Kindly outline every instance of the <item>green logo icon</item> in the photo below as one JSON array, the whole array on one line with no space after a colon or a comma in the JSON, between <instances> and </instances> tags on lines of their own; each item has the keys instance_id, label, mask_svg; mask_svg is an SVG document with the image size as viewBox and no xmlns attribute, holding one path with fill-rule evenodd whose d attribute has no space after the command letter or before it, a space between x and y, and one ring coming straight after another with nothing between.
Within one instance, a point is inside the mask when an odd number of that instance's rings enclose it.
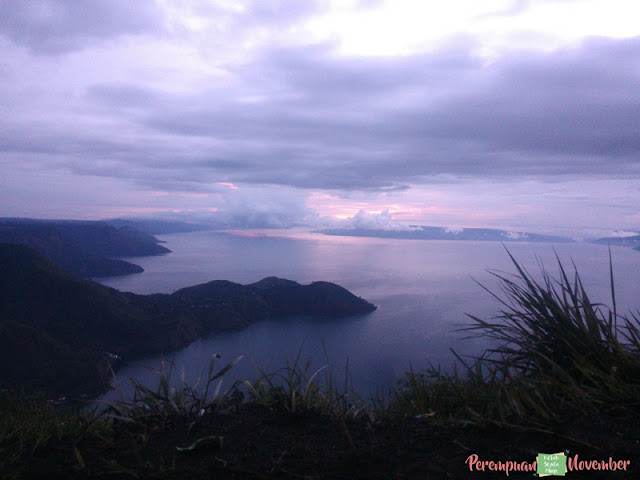
<instances>
[{"instance_id":1,"label":"green logo icon","mask_svg":"<svg viewBox=\"0 0 640 480\"><path fill-rule=\"evenodd\" d=\"M547 476L565 476L567 468L567 458L564 453L552 454L546 454L540 453L537 457L537 473L540 477Z\"/></svg>"}]
</instances>

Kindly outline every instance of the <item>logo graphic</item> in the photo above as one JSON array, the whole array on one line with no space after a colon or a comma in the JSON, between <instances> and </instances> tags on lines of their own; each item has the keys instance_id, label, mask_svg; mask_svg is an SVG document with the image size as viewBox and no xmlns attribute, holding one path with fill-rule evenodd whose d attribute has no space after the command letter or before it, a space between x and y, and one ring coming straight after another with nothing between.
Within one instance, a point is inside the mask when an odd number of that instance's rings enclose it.
<instances>
[{"instance_id":1,"label":"logo graphic","mask_svg":"<svg viewBox=\"0 0 640 480\"><path fill-rule=\"evenodd\" d=\"M549 454L539 453L536 460L537 467L536 471L539 477L552 476L565 476L567 469L567 458L565 453Z\"/></svg>"}]
</instances>

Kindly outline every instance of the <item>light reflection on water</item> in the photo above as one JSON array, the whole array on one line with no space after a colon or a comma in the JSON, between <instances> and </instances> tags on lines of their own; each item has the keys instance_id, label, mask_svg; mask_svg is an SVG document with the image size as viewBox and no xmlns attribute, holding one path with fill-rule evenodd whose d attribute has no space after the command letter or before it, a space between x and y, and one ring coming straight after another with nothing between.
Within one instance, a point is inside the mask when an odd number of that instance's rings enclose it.
<instances>
[{"instance_id":1,"label":"light reflection on water","mask_svg":"<svg viewBox=\"0 0 640 480\"><path fill-rule=\"evenodd\" d=\"M496 242L464 242L335 237L313 234L296 235L291 238L258 231L252 237L216 232L195 232L161 236L173 253L163 256L131 259L146 269L142 274L101 280L105 284L121 290L139 293L171 292L183 287L218 279L225 279L241 283L251 283L272 275L307 283L318 279L335 282L377 305L378 310L366 316L322 322L311 319L293 319L259 322L242 331L219 334L197 341L174 355L174 379L179 380L183 371L187 382L192 381L206 368L213 353L220 353L219 367L239 355L246 355L224 384L230 385L235 378L254 378L254 363L267 372L283 367L288 357L292 362L299 353L302 366L309 360L316 367L325 363L327 356L339 380L347 363L356 390L365 396L379 388L389 387L411 366L418 370L429 362L449 367L453 360L450 347L463 354L476 355L488 346L483 340L461 340L461 333L453 331L457 325L467 322L466 312L486 319L497 313L498 305L475 281L494 289L497 281L486 270L514 271L504 247ZM507 246L520 263L535 275L539 258L553 275L557 271L554 248L567 267L574 260L592 300L610 303L607 248L599 245L581 244L512 244ZM612 248L619 311L639 306L640 253L626 248ZM130 364L117 373L121 388L126 391L126 379L135 378L152 387L158 379L142 365L159 368L161 357L155 357ZM110 392L104 398L110 400L117 398L118 392Z\"/></svg>"}]
</instances>

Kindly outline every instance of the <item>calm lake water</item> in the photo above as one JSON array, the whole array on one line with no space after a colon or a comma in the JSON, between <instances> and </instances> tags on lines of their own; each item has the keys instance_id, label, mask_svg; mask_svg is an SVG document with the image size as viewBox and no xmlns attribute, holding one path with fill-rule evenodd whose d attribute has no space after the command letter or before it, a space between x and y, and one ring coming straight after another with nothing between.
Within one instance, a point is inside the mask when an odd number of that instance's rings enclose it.
<instances>
[{"instance_id":1,"label":"calm lake water","mask_svg":"<svg viewBox=\"0 0 640 480\"><path fill-rule=\"evenodd\" d=\"M244 284L255 282L267 276L278 276L305 284L317 280L334 281L378 306L377 311L365 316L329 321L300 318L259 322L242 331L215 335L198 341L172 355L174 378L192 381L207 367L212 354L220 353L219 367L241 354L245 357L224 380L227 387L238 378L255 378L255 364L267 371L275 371L300 354L301 365L309 362L316 367L329 363L337 378L341 378L347 364L355 390L363 396L391 386L412 366L416 371L431 363L449 369L454 361L450 348L464 355L478 355L488 346L482 339L464 340L455 329L468 321L466 313L487 319L498 312L498 303L476 281L494 290L498 283L487 269L515 272L503 244L495 242L466 242L337 237L306 233L260 232L227 233L206 231L158 236L173 253L163 256L130 259L145 269L144 273L100 280L103 284L125 291L140 293L169 293L180 288L217 279L225 279ZM539 273L539 260L555 275L557 271L554 248L567 268L574 261L591 299L610 304L608 251L606 246L576 243L571 244L509 243L509 251L531 272ZM623 311L640 307L640 253L627 248L612 247L618 307ZM131 363L119 371L114 384L119 389L106 394L103 399L110 401L129 391L127 379L133 378L151 387L157 385L157 378L147 367L158 368L163 358L157 357Z\"/></svg>"}]
</instances>

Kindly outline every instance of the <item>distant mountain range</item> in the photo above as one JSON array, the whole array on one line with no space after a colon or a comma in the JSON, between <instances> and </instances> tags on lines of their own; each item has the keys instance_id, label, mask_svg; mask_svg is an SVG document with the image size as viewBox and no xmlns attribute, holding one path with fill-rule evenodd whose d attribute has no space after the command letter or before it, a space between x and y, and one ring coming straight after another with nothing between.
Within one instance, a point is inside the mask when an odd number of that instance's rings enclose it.
<instances>
[{"instance_id":1,"label":"distant mountain range","mask_svg":"<svg viewBox=\"0 0 640 480\"><path fill-rule=\"evenodd\" d=\"M171 252L160 244L154 236L127 225L116 226L99 221L44 220L27 219L4 218L0 220L0 242L27 245L70 272L85 278L123 275L142 272L142 267L116 258L120 257L159 255Z\"/></svg>"},{"instance_id":2,"label":"distant mountain range","mask_svg":"<svg viewBox=\"0 0 640 480\"><path fill-rule=\"evenodd\" d=\"M50 393L99 391L107 388L113 359L120 356L128 360L179 348L209 333L242 328L261 319L303 315L333 317L363 314L373 311L376 307L335 284L320 281L304 286L292 281L271 277L250 285L241 285L226 281L216 281L179 290L171 294L138 295L119 291L72 275L30 248L22 245L0 244L0 388L19 387L29 390L44 389Z\"/></svg>"},{"instance_id":3,"label":"distant mountain range","mask_svg":"<svg viewBox=\"0 0 640 480\"><path fill-rule=\"evenodd\" d=\"M452 228L433 226L421 226L415 225L406 230L363 229L361 228L325 229L317 232L329 235L407 239L438 240L479 241L522 242L545 242L558 243L573 242L571 238L557 236L543 235L525 232L515 232L496 229L480 228Z\"/></svg>"},{"instance_id":4,"label":"distant mountain range","mask_svg":"<svg viewBox=\"0 0 640 480\"><path fill-rule=\"evenodd\" d=\"M117 228L127 228L134 229L154 235L158 235L176 233L184 233L189 232L215 229L215 226L202 224L171 220L132 218L119 218L115 219L107 219L102 221Z\"/></svg>"},{"instance_id":5,"label":"distant mountain range","mask_svg":"<svg viewBox=\"0 0 640 480\"><path fill-rule=\"evenodd\" d=\"M593 243L603 244L632 247L634 249L640 251L640 235L633 235L635 236L615 237L605 237L594 240Z\"/></svg>"}]
</instances>

